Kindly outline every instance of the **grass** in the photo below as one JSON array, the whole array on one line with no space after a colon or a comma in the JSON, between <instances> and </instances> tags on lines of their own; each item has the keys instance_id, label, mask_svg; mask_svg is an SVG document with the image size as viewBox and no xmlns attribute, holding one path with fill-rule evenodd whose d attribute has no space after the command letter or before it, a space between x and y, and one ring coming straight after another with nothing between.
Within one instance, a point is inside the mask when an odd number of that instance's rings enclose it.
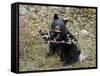
<instances>
[{"instance_id":1,"label":"grass","mask_svg":"<svg viewBox=\"0 0 100 76\"><path fill-rule=\"evenodd\" d=\"M21 71L27 71L44 70L56 69L65 68L77 68L96 67L96 27L96 22L95 9L90 9L82 8L84 9L74 8L69 8L69 13L64 7L63 9L59 7L60 8L43 7L42 5L41 7L37 6L27 6L21 5L20 8L22 8L23 7L28 9L24 16L20 16L19 19L20 26L19 33L20 31L19 39L20 43L19 54L20 58L19 69ZM44 40L39 37L37 31L38 27L40 27L45 31L47 32L49 27L51 24L53 17L53 16L55 12L59 14L59 17L63 18L64 17L69 17L69 20L66 26L70 31L77 39L80 45L81 52L85 54L87 56L85 60L86 61L84 61L80 63L79 61L69 66L64 67L61 61L60 60L59 56L55 55L56 56L48 57L46 56L49 51L48 44L44 42ZM87 30L89 33L89 35L85 36L81 36L80 31L83 30ZM33 7L33 11L30 11L30 7L32 9ZM77 32L77 35L74 34ZM39 11L40 10L42 11Z\"/></svg>"}]
</instances>

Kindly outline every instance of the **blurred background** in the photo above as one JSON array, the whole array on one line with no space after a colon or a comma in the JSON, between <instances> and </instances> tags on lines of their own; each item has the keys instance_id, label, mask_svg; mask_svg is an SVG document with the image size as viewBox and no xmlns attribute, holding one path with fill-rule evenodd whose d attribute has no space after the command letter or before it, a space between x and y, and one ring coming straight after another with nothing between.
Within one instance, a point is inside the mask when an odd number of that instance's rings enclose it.
<instances>
[{"instance_id":1,"label":"blurred background","mask_svg":"<svg viewBox=\"0 0 100 76\"><path fill-rule=\"evenodd\" d=\"M95 67L96 65L96 9L94 8L85 8L65 7L47 6L28 5L20 5L19 10L19 46L20 65L19 70L22 71L26 71L43 70L57 69L66 68L76 68L91 67ZM64 18L69 17L69 20L67 24L66 23L66 28L68 28L71 33L76 37L80 45L81 52L85 55L85 60L80 63L81 62L78 62L70 66L63 67L62 64L62 63L59 58L60 57L56 55L52 57L48 57L47 59L46 55L49 51L49 48L47 43L45 43L43 39L39 36L38 29L42 28L41 29L45 32L48 32L51 24L53 20L53 17L55 13L57 13L59 17L63 19Z\"/></svg>"}]
</instances>

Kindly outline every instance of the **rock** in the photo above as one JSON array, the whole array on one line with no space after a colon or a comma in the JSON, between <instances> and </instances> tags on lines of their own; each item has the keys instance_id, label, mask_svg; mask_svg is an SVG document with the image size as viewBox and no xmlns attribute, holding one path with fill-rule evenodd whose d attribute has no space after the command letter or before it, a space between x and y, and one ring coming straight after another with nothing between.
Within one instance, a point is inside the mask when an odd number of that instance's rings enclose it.
<instances>
[{"instance_id":1,"label":"rock","mask_svg":"<svg viewBox=\"0 0 100 76\"><path fill-rule=\"evenodd\" d=\"M80 36L85 36L89 35L89 32L86 30L81 30L80 32Z\"/></svg>"}]
</instances>

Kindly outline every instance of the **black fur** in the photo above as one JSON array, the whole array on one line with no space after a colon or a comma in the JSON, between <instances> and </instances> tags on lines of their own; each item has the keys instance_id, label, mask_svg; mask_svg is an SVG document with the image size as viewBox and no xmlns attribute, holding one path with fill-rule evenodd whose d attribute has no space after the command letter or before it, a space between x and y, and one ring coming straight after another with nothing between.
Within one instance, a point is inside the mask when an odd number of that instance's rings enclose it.
<instances>
[{"instance_id":1,"label":"black fur","mask_svg":"<svg viewBox=\"0 0 100 76\"><path fill-rule=\"evenodd\" d=\"M54 19L58 19L58 15L56 14L54 14Z\"/></svg>"},{"instance_id":2,"label":"black fur","mask_svg":"<svg viewBox=\"0 0 100 76\"><path fill-rule=\"evenodd\" d=\"M79 57L79 56L81 52L79 48L76 43L79 43L78 42L76 38L72 35L66 27L66 24L68 20L65 21L65 20L59 18L57 14L54 14L54 19L51 25L50 33L50 37L47 39L53 42L50 42L50 47L49 45L50 51L48 55L51 56L55 54L58 54L60 57L61 61L65 62L64 63L64 65L73 63L77 61L78 61ZM74 41L76 42L75 44Z\"/></svg>"}]
</instances>

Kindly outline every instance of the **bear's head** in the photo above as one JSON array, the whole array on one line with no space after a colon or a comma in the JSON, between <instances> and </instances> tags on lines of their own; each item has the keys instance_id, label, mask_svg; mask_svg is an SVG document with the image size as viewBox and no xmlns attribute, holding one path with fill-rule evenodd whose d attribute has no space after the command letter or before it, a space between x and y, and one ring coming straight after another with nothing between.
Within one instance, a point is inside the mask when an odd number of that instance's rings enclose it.
<instances>
[{"instance_id":1,"label":"bear's head","mask_svg":"<svg viewBox=\"0 0 100 76\"><path fill-rule=\"evenodd\" d=\"M66 33L66 24L68 20L68 18L60 19L57 14L54 14L53 23L52 21L50 32L51 36L53 39L57 37L58 38L62 37L60 36Z\"/></svg>"},{"instance_id":2,"label":"bear's head","mask_svg":"<svg viewBox=\"0 0 100 76\"><path fill-rule=\"evenodd\" d=\"M54 14L54 18L51 26L51 31L60 32L64 32L66 29L66 24L68 20L68 18L60 19L57 14Z\"/></svg>"}]
</instances>

